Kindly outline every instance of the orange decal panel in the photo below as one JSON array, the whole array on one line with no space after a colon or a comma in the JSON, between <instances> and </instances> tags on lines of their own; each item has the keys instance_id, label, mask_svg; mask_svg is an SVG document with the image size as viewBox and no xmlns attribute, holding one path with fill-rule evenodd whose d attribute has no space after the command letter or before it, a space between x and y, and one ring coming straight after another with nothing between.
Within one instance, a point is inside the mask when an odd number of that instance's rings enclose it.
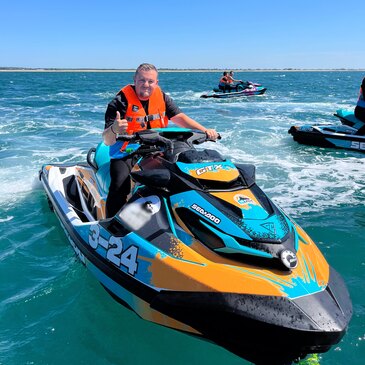
<instances>
[{"instance_id":1,"label":"orange decal panel","mask_svg":"<svg viewBox=\"0 0 365 365\"><path fill-rule=\"evenodd\" d=\"M211 196L212 195L227 202L236 206L241 209L250 209L250 204L261 206L260 204L250 189L241 189L241 190L230 192L211 192Z\"/></svg>"},{"instance_id":2,"label":"orange decal panel","mask_svg":"<svg viewBox=\"0 0 365 365\"><path fill-rule=\"evenodd\" d=\"M327 285L329 278L329 266L322 253L321 252L311 239L304 231L300 226L296 225L295 226L301 238L299 239L300 247L297 253L298 261L302 263L310 263L312 264L305 267L301 267L302 272L310 276L306 279L310 279L312 280L316 279L321 286ZM302 275L305 277L305 274Z\"/></svg>"},{"instance_id":3,"label":"orange decal panel","mask_svg":"<svg viewBox=\"0 0 365 365\"><path fill-rule=\"evenodd\" d=\"M185 291L200 291L204 292L211 291L260 295L283 296L306 295L305 285L312 285L311 290L319 291L324 289L329 280L329 268L327 262L314 243L306 235L306 242L299 240L299 248L297 253L299 266L291 271L271 269L266 269L248 263L249 260L238 261L236 257L234 261L212 251L194 238L192 243L188 246L176 239L176 246L172 249L171 256L158 254L153 259L144 257L140 258L149 263L149 271L151 275L151 285L165 289Z\"/></svg>"}]
</instances>

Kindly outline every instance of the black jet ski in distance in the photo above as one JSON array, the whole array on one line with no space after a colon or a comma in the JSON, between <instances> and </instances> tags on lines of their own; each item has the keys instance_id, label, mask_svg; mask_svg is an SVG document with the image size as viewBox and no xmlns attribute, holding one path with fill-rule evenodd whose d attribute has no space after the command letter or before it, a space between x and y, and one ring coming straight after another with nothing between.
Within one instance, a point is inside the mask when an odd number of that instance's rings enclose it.
<instances>
[{"instance_id":1,"label":"black jet ski in distance","mask_svg":"<svg viewBox=\"0 0 365 365\"><path fill-rule=\"evenodd\" d=\"M327 262L316 245L301 227L283 212L256 184L254 165L235 164L212 149L196 149L195 146L207 141L205 133L188 129L167 128L140 132L122 139L141 145L136 152L136 163L131 174L134 183L128 201L113 218L105 218L105 203L110 180L109 169L109 148L102 143L95 149L91 149L85 163L45 164L40 171L40 178L49 200L78 257L116 300L137 313L142 318L211 341L256 364L284 365L312 353L325 352L341 340L347 329L352 313L352 304L343 279Z\"/></svg>"},{"instance_id":2,"label":"black jet ski in distance","mask_svg":"<svg viewBox=\"0 0 365 365\"><path fill-rule=\"evenodd\" d=\"M292 126L287 132L292 135L294 140L299 143L309 145L332 148L337 148L353 150L361 152L365 152L365 129L364 127L365 123L357 119L354 115L353 111L339 109L334 115L339 118L342 124L322 124L312 125Z\"/></svg>"}]
</instances>

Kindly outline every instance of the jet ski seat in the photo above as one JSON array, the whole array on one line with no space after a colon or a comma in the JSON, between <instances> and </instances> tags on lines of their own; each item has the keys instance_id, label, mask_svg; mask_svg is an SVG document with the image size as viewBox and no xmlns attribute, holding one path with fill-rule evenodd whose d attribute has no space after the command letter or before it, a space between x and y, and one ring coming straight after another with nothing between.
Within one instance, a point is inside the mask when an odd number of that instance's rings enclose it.
<instances>
[{"instance_id":1,"label":"jet ski seat","mask_svg":"<svg viewBox=\"0 0 365 365\"><path fill-rule=\"evenodd\" d=\"M179 162L190 163L217 162L224 162L225 160L217 151L208 149L203 149L205 150L190 150L184 151L179 154L178 159Z\"/></svg>"},{"instance_id":2,"label":"jet ski seat","mask_svg":"<svg viewBox=\"0 0 365 365\"><path fill-rule=\"evenodd\" d=\"M99 168L106 163L110 163L109 147L102 142L98 144L98 145L96 148L94 158L94 162L96 163L97 167L98 168Z\"/></svg>"},{"instance_id":3,"label":"jet ski seat","mask_svg":"<svg viewBox=\"0 0 365 365\"><path fill-rule=\"evenodd\" d=\"M96 167L96 175L97 181L103 193L106 197L108 193L110 182L110 162L109 147L102 142L97 146L95 151L94 160Z\"/></svg>"}]
</instances>

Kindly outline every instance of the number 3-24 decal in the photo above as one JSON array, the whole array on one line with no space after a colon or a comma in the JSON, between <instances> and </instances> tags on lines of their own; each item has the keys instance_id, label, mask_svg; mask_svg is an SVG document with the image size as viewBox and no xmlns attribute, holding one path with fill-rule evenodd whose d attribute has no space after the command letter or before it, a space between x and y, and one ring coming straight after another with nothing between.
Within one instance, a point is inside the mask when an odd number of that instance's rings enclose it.
<instances>
[{"instance_id":1,"label":"number 3-24 decal","mask_svg":"<svg viewBox=\"0 0 365 365\"><path fill-rule=\"evenodd\" d=\"M97 225L91 225L89 232L89 238L88 242L91 247L96 250L100 244L106 251L106 258L111 262L118 267L123 266L127 268L129 274L134 275L137 271L138 265L137 260L138 252L138 248L133 245L129 246L127 249L123 250L123 243L121 237L110 236L109 241L100 235L100 227Z\"/></svg>"}]
</instances>

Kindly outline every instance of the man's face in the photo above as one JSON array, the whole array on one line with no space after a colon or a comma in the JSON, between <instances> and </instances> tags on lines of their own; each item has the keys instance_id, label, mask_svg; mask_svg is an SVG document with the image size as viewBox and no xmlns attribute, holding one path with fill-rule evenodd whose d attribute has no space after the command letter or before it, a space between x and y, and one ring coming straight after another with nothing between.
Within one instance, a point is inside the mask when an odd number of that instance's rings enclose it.
<instances>
[{"instance_id":1,"label":"man's face","mask_svg":"<svg viewBox=\"0 0 365 365\"><path fill-rule=\"evenodd\" d=\"M152 93L157 86L158 85L157 72L153 70L148 70L150 71L139 71L135 77L134 79L136 92L137 95L140 100L148 100L150 97Z\"/></svg>"}]
</instances>

